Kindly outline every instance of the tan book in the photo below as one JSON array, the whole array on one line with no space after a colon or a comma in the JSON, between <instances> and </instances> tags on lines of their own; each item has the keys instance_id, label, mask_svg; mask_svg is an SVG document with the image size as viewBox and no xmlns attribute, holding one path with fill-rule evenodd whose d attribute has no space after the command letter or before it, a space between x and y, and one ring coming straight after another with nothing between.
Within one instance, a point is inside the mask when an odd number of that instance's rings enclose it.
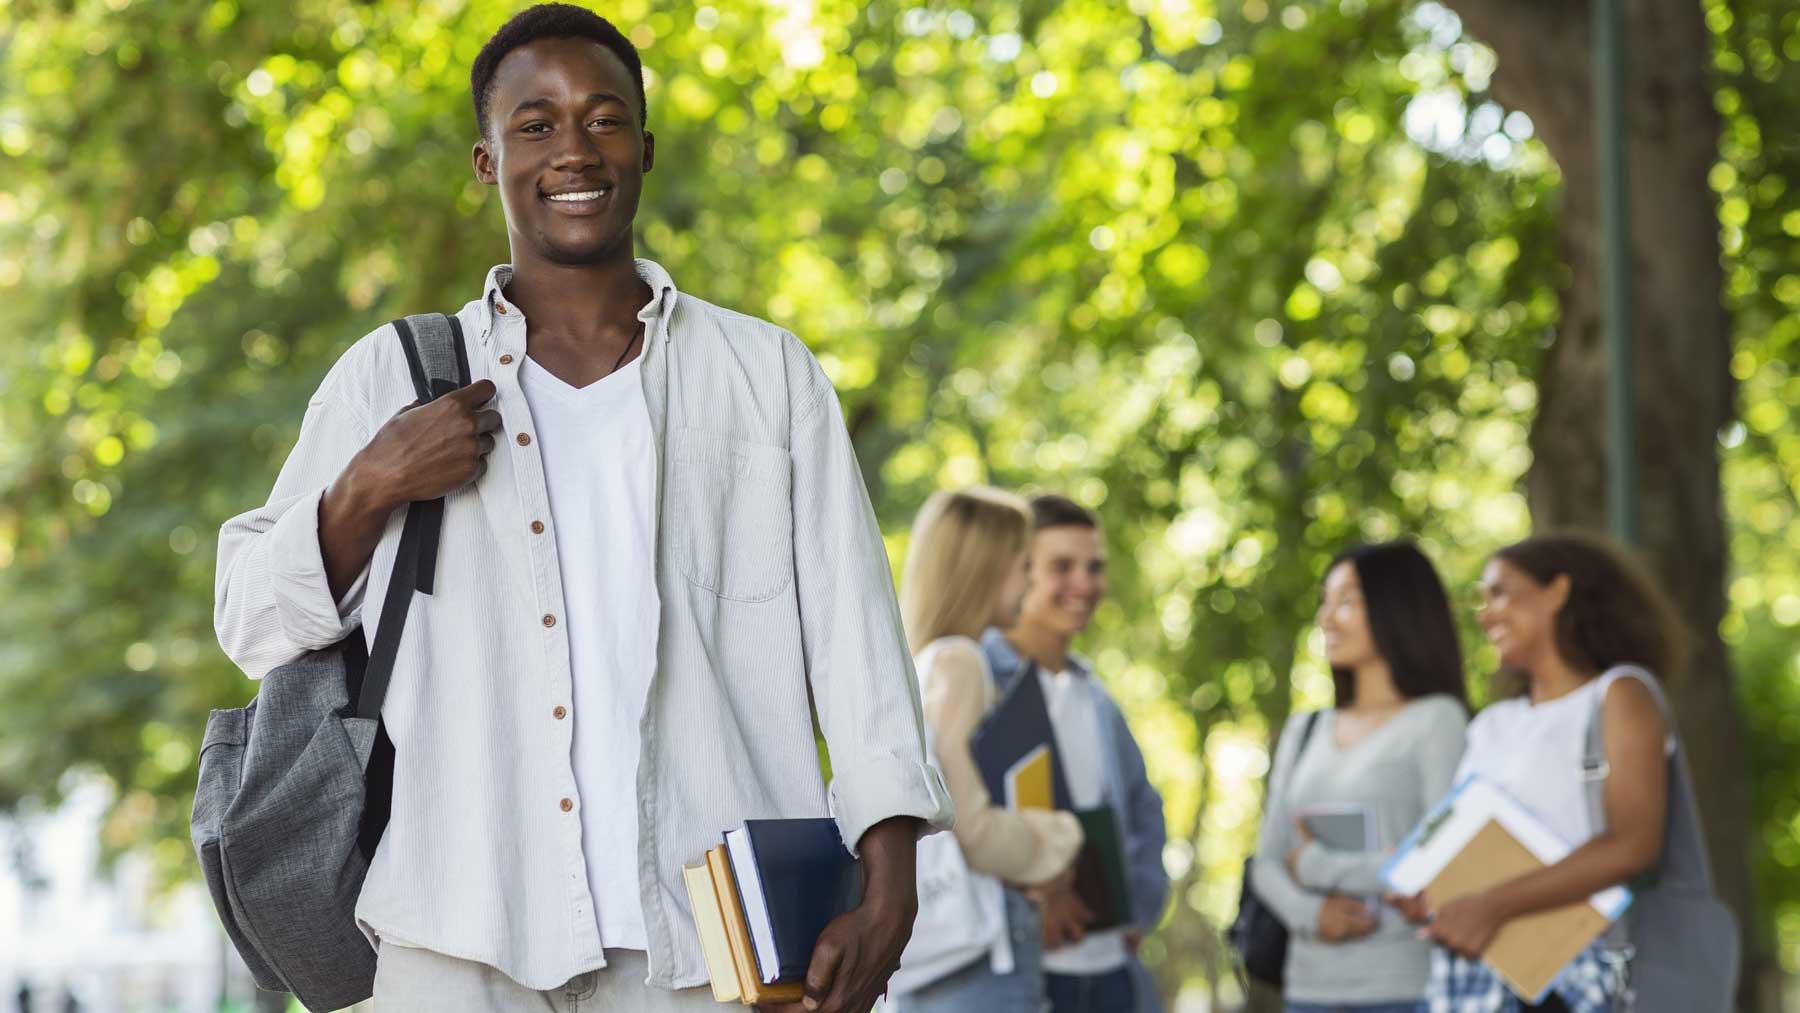
<instances>
[{"instance_id":1,"label":"tan book","mask_svg":"<svg viewBox=\"0 0 1800 1013\"><path fill-rule=\"evenodd\" d=\"M1434 909L1560 861L1573 849L1521 803L1488 780L1474 776L1465 779L1416 827L1381 871L1385 883L1405 896L1423 893L1429 907ZM1625 911L1632 898L1628 889L1616 886L1564 907L1511 920L1502 927L1481 957L1515 994L1529 1002L1540 1002L1556 975Z\"/></svg>"},{"instance_id":2,"label":"tan book","mask_svg":"<svg viewBox=\"0 0 1800 1013\"><path fill-rule=\"evenodd\" d=\"M1611 920L1585 900L1561 908L1515 918L1502 927L1481 957L1516 994L1529 1000L1543 996L1557 974L1611 924ZM1546 866L1497 821L1489 821L1469 841L1458 856L1442 869L1424 891L1428 905L1434 909Z\"/></svg>"},{"instance_id":3,"label":"tan book","mask_svg":"<svg viewBox=\"0 0 1800 1013\"><path fill-rule=\"evenodd\" d=\"M706 852L707 864L720 905L726 935L740 986L740 1001L747 1005L763 1003L796 1002L804 997L803 982L763 983L757 968L747 923L725 846L721 845Z\"/></svg>"},{"instance_id":4,"label":"tan book","mask_svg":"<svg viewBox=\"0 0 1800 1013\"><path fill-rule=\"evenodd\" d=\"M739 1000L742 993L726 933L722 911L708 866L704 863L683 867L683 878L688 894L715 1001L728 1002Z\"/></svg>"}]
</instances>

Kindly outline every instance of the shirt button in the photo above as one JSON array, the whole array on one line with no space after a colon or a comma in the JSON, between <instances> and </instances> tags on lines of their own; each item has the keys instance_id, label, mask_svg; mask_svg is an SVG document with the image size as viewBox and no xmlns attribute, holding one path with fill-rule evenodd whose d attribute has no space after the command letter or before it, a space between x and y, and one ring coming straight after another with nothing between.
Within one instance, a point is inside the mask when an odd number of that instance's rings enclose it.
<instances>
[{"instance_id":1,"label":"shirt button","mask_svg":"<svg viewBox=\"0 0 1800 1013\"><path fill-rule=\"evenodd\" d=\"M500 357L499 362L503 365L510 364L514 358L509 354L505 354Z\"/></svg>"},{"instance_id":2,"label":"shirt button","mask_svg":"<svg viewBox=\"0 0 1800 1013\"><path fill-rule=\"evenodd\" d=\"M498 313L503 314L507 313L507 309L503 303L496 301L495 304L495 308Z\"/></svg>"},{"instance_id":3,"label":"shirt button","mask_svg":"<svg viewBox=\"0 0 1800 1013\"><path fill-rule=\"evenodd\" d=\"M554 627L556 623L556 617L552 614L544 614L542 621L545 628Z\"/></svg>"},{"instance_id":4,"label":"shirt button","mask_svg":"<svg viewBox=\"0 0 1800 1013\"><path fill-rule=\"evenodd\" d=\"M529 434L524 432L517 434L516 441L520 446L526 446L530 444L531 438Z\"/></svg>"},{"instance_id":5,"label":"shirt button","mask_svg":"<svg viewBox=\"0 0 1800 1013\"><path fill-rule=\"evenodd\" d=\"M563 812L570 812L573 808L573 803L571 799L567 798L563 798L560 802L560 807Z\"/></svg>"},{"instance_id":6,"label":"shirt button","mask_svg":"<svg viewBox=\"0 0 1800 1013\"><path fill-rule=\"evenodd\" d=\"M553 711L553 715L555 719L560 720L565 719L567 712L563 706L556 706Z\"/></svg>"},{"instance_id":7,"label":"shirt button","mask_svg":"<svg viewBox=\"0 0 1800 1013\"><path fill-rule=\"evenodd\" d=\"M534 520L529 527L534 534L542 534L545 529L545 525L540 521Z\"/></svg>"}]
</instances>

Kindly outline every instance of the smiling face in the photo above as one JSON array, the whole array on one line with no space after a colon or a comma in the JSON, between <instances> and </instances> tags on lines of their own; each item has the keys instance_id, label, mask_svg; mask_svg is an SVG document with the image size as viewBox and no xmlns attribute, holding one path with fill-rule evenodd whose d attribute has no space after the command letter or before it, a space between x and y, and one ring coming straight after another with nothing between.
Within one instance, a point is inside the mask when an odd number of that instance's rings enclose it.
<instances>
[{"instance_id":1,"label":"smiling face","mask_svg":"<svg viewBox=\"0 0 1800 1013\"><path fill-rule=\"evenodd\" d=\"M1105 549L1100 531L1095 528L1071 525L1043 528L1033 535L1030 553L1030 584L1021 609L1021 620L1071 638L1087 627L1107 589Z\"/></svg>"},{"instance_id":2,"label":"smiling face","mask_svg":"<svg viewBox=\"0 0 1800 1013\"><path fill-rule=\"evenodd\" d=\"M1566 575L1558 575L1547 584L1541 584L1523 570L1501 559L1492 559L1485 566L1481 582L1482 605L1478 611L1478 621L1497 651L1502 667L1525 672L1549 653L1554 653L1556 616L1568 598L1571 583Z\"/></svg>"},{"instance_id":3,"label":"smiling face","mask_svg":"<svg viewBox=\"0 0 1800 1013\"><path fill-rule=\"evenodd\" d=\"M1380 657L1369 622L1365 600L1357 570L1350 561L1337 563L1327 574L1322 600L1316 617L1325 641L1325 653L1329 665L1335 669L1353 669Z\"/></svg>"},{"instance_id":4,"label":"smiling face","mask_svg":"<svg viewBox=\"0 0 1800 1013\"><path fill-rule=\"evenodd\" d=\"M563 265L591 264L633 255L633 222L642 190L643 176L653 168L654 138L643 127L633 78L621 58L599 43L584 37L539 38L508 53L496 69L488 112L490 136L476 144L473 155L477 179L499 188L516 265L528 259Z\"/></svg>"}]
</instances>

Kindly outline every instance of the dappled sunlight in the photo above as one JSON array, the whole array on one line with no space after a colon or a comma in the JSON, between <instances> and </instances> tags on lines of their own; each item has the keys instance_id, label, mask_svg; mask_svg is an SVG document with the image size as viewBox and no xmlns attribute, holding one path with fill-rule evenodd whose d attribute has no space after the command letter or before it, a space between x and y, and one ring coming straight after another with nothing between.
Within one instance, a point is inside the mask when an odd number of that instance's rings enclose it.
<instances>
[{"instance_id":1,"label":"dappled sunlight","mask_svg":"<svg viewBox=\"0 0 1800 1013\"><path fill-rule=\"evenodd\" d=\"M1471 585L1487 552L1525 534L1537 370L1557 323L1566 270L1555 225L1563 180L1531 118L1491 94L1497 61L1445 4L1379 0L1075 2L1045 5L617 0L606 10L643 50L657 165L647 180L636 240L688 293L773 320L806 341L839 391L896 574L911 517L931 490L980 482L1063 492L1102 515L1111 553L1112 595L1079 645L1124 704L1166 805L1175 903L1144 954L1164 984L1189 986L1182 1009L1236 989L1204 948L1234 913L1242 862L1255 840L1270 739L1289 710L1329 705L1332 686L1312 620L1325 563L1351 541L1416 537L1456 591ZM206 710L243 703L254 689L212 646L213 540L219 523L263 496L327 367L349 343L398 314L458 307L507 251L497 196L469 176L468 62L513 2L156 4L115 0L31 17L0 1L0 153L0 289L11 308L0 411L0 806L53 788L72 766L109 779L131 803L106 846L143 849L171 880L195 873L183 840ZM1736 653L1757 781L1759 872L1790 971L1800 954L1800 441L1800 192L1791 135L1800 20L1765 3L1746 25L1723 0L1707 0L1724 128L1715 172L1740 419L1718 435L1734 564L1721 634ZM1459 606L1478 700L1496 659Z\"/></svg>"}]
</instances>

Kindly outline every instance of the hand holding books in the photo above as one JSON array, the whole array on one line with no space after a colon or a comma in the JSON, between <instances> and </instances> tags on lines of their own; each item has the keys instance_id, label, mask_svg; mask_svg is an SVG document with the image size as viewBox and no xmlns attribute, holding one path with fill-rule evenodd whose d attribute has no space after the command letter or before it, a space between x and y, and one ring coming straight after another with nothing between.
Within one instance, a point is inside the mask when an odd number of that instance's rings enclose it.
<instances>
[{"instance_id":1,"label":"hand holding books","mask_svg":"<svg viewBox=\"0 0 1800 1013\"><path fill-rule=\"evenodd\" d=\"M1345 942L1372 934L1376 927L1376 917L1361 899L1344 894L1334 893L1327 896L1320 909L1317 921L1316 931L1320 939L1327 942Z\"/></svg>"},{"instance_id":2,"label":"hand holding books","mask_svg":"<svg viewBox=\"0 0 1800 1013\"><path fill-rule=\"evenodd\" d=\"M1052 950L1081 941L1095 917L1074 890L1074 868L1041 888L1026 889L1025 894L1039 908L1043 946L1047 950Z\"/></svg>"},{"instance_id":3,"label":"hand holding books","mask_svg":"<svg viewBox=\"0 0 1800 1013\"><path fill-rule=\"evenodd\" d=\"M1494 905L1490 892L1476 892L1451 900L1436 911L1426 925L1425 934L1440 945L1469 957L1478 957L1487 950L1508 918L1507 914Z\"/></svg>"},{"instance_id":4,"label":"hand holding books","mask_svg":"<svg viewBox=\"0 0 1800 1013\"><path fill-rule=\"evenodd\" d=\"M1302 856L1309 847L1316 846L1339 852L1375 852L1378 847L1374 812L1370 807L1360 804L1315 805L1299 812L1295 820L1295 832L1301 843L1288 852L1286 863L1291 874L1298 880ZM1318 915L1316 933L1325 942L1347 942L1373 934L1379 924L1380 906L1373 898L1363 898L1334 892L1327 895Z\"/></svg>"},{"instance_id":5,"label":"hand holding books","mask_svg":"<svg viewBox=\"0 0 1800 1013\"><path fill-rule=\"evenodd\" d=\"M884 989L908 938L916 908L911 857L917 829L914 819L897 818L875 825L859 841L862 860L852 858L842 844L833 819L751 820L724 835L726 842L706 852L705 863L684 867L685 881L715 999L776 1010L792 1007L827 1011L867 1010Z\"/></svg>"},{"instance_id":6,"label":"hand holding books","mask_svg":"<svg viewBox=\"0 0 1800 1013\"><path fill-rule=\"evenodd\" d=\"M820 936L804 979L805 1001L798 1007L828 1013L860 1013L870 1009L884 992L909 938L917 911L914 859L920 821L910 818L895 818L876 825L864 834L859 843L863 873L862 900L856 907L832 920Z\"/></svg>"},{"instance_id":7,"label":"hand holding books","mask_svg":"<svg viewBox=\"0 0 1800 1013\"><path fill-rule=\"evenodd\" d=\"M1557 974L1621 915L1633 899L1630 890L1615 886L1592 895L1586 901L1518 918L1495 908L1489 889L1562 860L1573 849L1515 799L1484 778L1473 776L1464 779L1411 833L1381 873L1396 895L1389 900L1412 920L1427 918L1424 934L1467 956L1479 955L1518 996L1532 1002L1541 1001Z\"/></svg>"}]
</instances>

